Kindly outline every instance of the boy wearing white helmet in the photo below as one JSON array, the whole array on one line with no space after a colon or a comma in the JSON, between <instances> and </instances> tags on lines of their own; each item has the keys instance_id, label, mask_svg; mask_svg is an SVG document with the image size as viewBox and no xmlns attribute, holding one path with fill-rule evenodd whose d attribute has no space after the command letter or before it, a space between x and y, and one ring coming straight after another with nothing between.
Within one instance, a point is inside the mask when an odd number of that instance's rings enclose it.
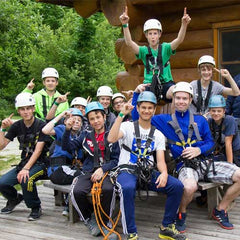
<instances>
[{"instance_id":1,"label":"boy wearing white helmet","mask_svg":"<svg viewBox=\"0 0 240 240\"><path fill-rule=\"evenodd\" d=\"M46 154L48 150L48 145L50 145L50 139L42 133L42 129L45 123L41 120L34 117L35 103L33 96L29 93L20 93L15 100L15 106L22 119L13 123L12 114L7 118L2 121L0 135L0 150L4 149L11 140L12 142L16 136L20 144L20 149L22 150L21 157L21 162L14 168L5 174L0 179L0 193L8 200L5 207L1 209L1 214L10 214L16 206L24 199L25 203L29 209L31 207L31 212L27 219L31 221L37 220L41 215L41 202L38 196L37 190L35 182L42 176L45 174L46 164ZM14 187L16 184L20 184L22 189L23 194L18 193ZM7 134L5 134L7 130Z\"/></svg>"},{"instance_id":2,"label":"boy wearing white helmet","mask_svg":"<svg viewBox=\"0 0 240 240\"><path fill-rule=\"evenodd\" d=\"M227 69L223 69L219 70L215 68L216 66L215 61L213 57L209 55L204 55L199 58L198 65L198 69L200 76L200 80L195 80L190 83L193 88L193 99L192 103L190 107L191 111L195 114L200 114L208 117L208 105L210 97L214 95L227 95L238 96L240 93L240 91L237 85L231 76L231 75ZM231 87L226 87L218 82L212 80L213 76L213 71L219 72L220 75L226 79L229 83Z\"/></svg>"},{"instance_id":3,"label":"boy wearing white helmet","mask_svg":"<svg viewBox=\"0 0 240 240\"><path fill-rule=\"evenodd\" d=\"M193 89L190 83L184 82L179 82L174 86L173 93L173 101L175 109L175 114L160 114L152 117L152 124L166 136L169 148L176 163L176 169L178 173L178 179L184 184L184 192L177 216L176 227L179 232L186 232L186 212L188 204L192 201L194 194L197 190L197 182L206 179L211 182L224 184L228 184L229 187L223 198L218 205L213 210L212 215L215 220L217 220L221 227L227 229L233 229L233 225L229 221L228 216L226 211L228 207L235 198L240 195L240 169L236 165L225 162L214 162L209 156L213 149L214 143L207 120L202 115L193 115L189 109L193 96ZM133 120L137 120L138 116L137 112L132 112ZM133 103L135 106L136 102L137 94L135 93L133 97Z\"/></svg>"},{"instance_id":4,"label":"boy wearing white helmet","mask_svg":"<svg viewBox=\"0 0 240 240\"><path fill-rule=\"evenodd\" d=\"M100 103L101 103L104 109L106 116L106 124L107 128L110 128L114 122L116 118L115 114L114 113L110 111L110 107L113 95L113 91L112 90L109 86L100 86L97 91L97 93L96 95L99 102Z\"/></svg>"},{"instance_id":5,"label":"boy wearing white helmet","mask_svg":"<svg viewBox=\"0 0 240 240\"><path fill-rule=\"evenodd\" d=\"M112 105L115 112L116 116L120 113L123 106L126 102L126 98L123 94L119 93L115 93L112 98ZM123 122L126 121L131 121L131 115L130 113L125 116L124 117Z\"/></svg>"},{"instance_id":6,"label":"boy wearing white helmet","mask_svg":"<svg viewBox=\"0 0 240 240\"><path fill-rule=\"evenodd\" d=\"M132 240L140 239L138 237L134 211L135 205L135 198L136 186L138 183L138 187L144 186L150 190L167 194L166 207L163 220L160 229L159 238L169 239L186 240L187 237L175 230L176 213L182 198L183 189L183 185L180 181L173 177L168 175L167 168L164 156L165 146L165 138L161 132L151 125L151 120L155 113L157 102L156 96L151 91L144 91L138 94L137 103L137 110L139 113L139 120L134 122L122 122L124 116L130 113L133 107L129 102L124 105L109 133L108 140L110 142L116 142L119 140L121 146L122 146L119 158L119 166L120 170L117 179L117 185L120 192L123 232L127 235L127 239ZM157 163L154 163L153 151L155 151Z\"/></svg>"},{"instance_id":7,"label":"boy wearing white helmet","mask_svg":"<svg viewBox=\"0 0 240 240\"><path fill-rule=\"evenodd\" d=\"M175 51L177 48L184 40L188 24L190 23L191 19L187 12L186 8L184 8L184 14L182 18L182 23L178 35L176 39L169 43L165 43L160 44L159 40L162 34L162 28L161 24L158 20L154 19L150 19L145 22L143 30L148 41L150 47L144 46L140 46L133 41L128 27L129 18L127 8L126 6L124 13L120 16L120 20L122 24L126 44L131 47L133 51L137 56L137 58L142 60L145 66L144 73L144 82L142 83L147 83L151 84L150 90L154 92L158 99L168 100L172 98L172 89L174 84L172 76L169 62L171 55L175 54Z\"/></svg>"},{"instance_id":8,"label":"boy wearing white helmet","mask_svg":"<svg viewBox=\"0 0 240 240\"><path fill-rule=\"evenodd\" d=\"M46 116L53 104L57 105L57 109L55 114L56 116L65 110L69 109L69 105L67 101L60 103L57 98L62 95L56 90L58 83L59 75L56 69L48 67L44 69L42 73L42 77L44 88L41 90L33 94L34 97L36 102L35 109L35 116L43 120L45 120ZM34 81L34 77L27 85L27 87L22 91L32 93L35 85L33 81Z\"/></svg>"}]
</instances>

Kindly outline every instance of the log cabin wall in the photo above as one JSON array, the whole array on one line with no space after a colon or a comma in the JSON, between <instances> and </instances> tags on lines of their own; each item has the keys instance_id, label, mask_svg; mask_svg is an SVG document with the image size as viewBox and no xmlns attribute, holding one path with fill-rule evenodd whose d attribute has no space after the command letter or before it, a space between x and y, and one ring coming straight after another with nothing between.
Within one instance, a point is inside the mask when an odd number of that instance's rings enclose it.
<instances>
[{"instance_id":1,"label":"log cabin wall","mask_svg":"<svg viewBox=\"0 0 240 240\"><path fill-rule=\"evenodd\" d=\"M188 27L186 36L184 41L179 47L175 56L171 56L171 64L172 74L175 82L182 81L190 81L199 77L197 69L197 63L200 56L207 54L214 55L216 62L218 59L218 47L214 39L214 33L213 26L220 23L240 20L240 0L173 0L38 0L38 1L74 7L79 14L83 17L88 17L98 11L102 11L111 25L121 27L119 17L122 13L126 4L128 7L128 13L130 17L129 25L132 37L139 45L147 45L146 39L142 30L144 22L150 18L156 18L161 21L163 28L163 34L160 41L169 42L176 38L180 27L184 7L187 6L187 11L192 19ZM143 65L141 61L137 60L131 50L126 45L123 39L116 39L115 50L116 54L123 61L126 71L118 73L116 77L116 84L119 91L133 89L143 81Z\"/></svg>"}]
</instances>

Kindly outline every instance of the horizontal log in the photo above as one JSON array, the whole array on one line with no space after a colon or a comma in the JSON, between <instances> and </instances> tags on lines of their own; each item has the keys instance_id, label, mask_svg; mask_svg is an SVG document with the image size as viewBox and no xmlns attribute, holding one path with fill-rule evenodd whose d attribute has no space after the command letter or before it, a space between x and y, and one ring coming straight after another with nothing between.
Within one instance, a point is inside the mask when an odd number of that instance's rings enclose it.
<instances>
[{"instance_id":1,"label":"horizontal log","mask_svg":"<svg viewBox=\"0 0 240 240\"><path fill-rule=\"evenodd\" d=\"M141 76L145 75L144 74L144 65L140 64L131 65L127 64L124 65L124 66L127 71L130 75Z\"/></svg>"},{"instance_id":2,"label":"horizontal log","mask_svg":"<svg viewBox=\"0 0 240 240\"><path fill-rule=\"evenodd\" d=\"M137 76L131 75L127 72L119 72L117 75L116 80L116 84L117 88L120 92L126 90L124 91L130 90L134 90L137 86L143 82L143 77L139 77Z\"/></svg>"},{"instance_id":3,"label":"horizontal log","mask_svg":"<svg viewBox=\"0 0 240 240\"><path fill-rule=\"evenodd\" d=\"M192 50L182 51L177 51L175 55L170 57L172 58L170 60L172 70L173 69L186 68L196 68L199 58L204 55L212 55L213 57L213 48L207 48L205 49Z\"/></svg>"},{"instance_id":4,"label":"horizontal log","mask_svg":"<svg viewBox=\"0 0 240 240\"><path fill-rule=\"evenodd\" d=\"M75 0L74 3L74 7L78 14L83 17L86 18L90 17L92 15L100 10L100 6L98 5L98 1L96 0L87 1L83 0L79 0L77 1Z\"/></svg>"},{"instance_id":5,"label":"horizontal log","mask_svg":"<svg viewBox=\"0 0 240 240\"><path fill-rule=\"evenodd\" d=\"M172 73L173 79L175 83L182 81L184 81L191 82L192 80L199 79L199 74L197 70L197 68L187 68L185 69L172 69Z\"/></svg>"},{"instance_id":6,"label":"horizontal log","mask_svg":"<svg viewBox=\"0 0 240 240\"><path fill-rule=\"evenodd\" d=\"M119 19L120 16L123 12L127 4L125 0L120 0L122 1L116 0L100 0L101 9L105 16L108 20L111 25L116 26L120 26L121 24L121 23Z\"/></svg>"}]
</instances>

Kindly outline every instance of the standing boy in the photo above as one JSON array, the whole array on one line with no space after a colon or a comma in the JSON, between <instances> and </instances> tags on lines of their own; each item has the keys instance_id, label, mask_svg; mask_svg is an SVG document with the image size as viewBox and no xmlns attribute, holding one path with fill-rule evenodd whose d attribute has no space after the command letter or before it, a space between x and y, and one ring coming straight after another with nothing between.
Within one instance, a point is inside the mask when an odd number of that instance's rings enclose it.
<instances>
[{"instance_id":1,"label":"standing boy","mask_svg":"<svg viewBox=\"0 0 240 240\"><path fill-rule=\"evenodd\" d=\"M118 116L110 131L108 138L108 142L115 142L119 140L122 147L119 159L119 164L120 172L117 178L117 184L121 192L121 205L123 231L127 236L127 240L133 240L138 239L137 230L135 222L135 207L134 203L135 199L136 187L139 178L143 176L144 182L149 185L149 189L153 191L165 193L167 197L164 217L160 229L159 238L184 240L187 238L178 232L175 228L176 213L180 203L183 191L183 186L181 182L175 178L168 175L164 156L165 144L165 140L164 136L161 132L151 125L151 121L156 109L157 100L154 94L149 91L145 91L138 96L137 103L137 110L139 114L139 120L135 122L122 122L125 115L129 114L132 109L132 105L129 103L125 104ZM156 151L157 165L157 170L155 170L153 151Z\"/></svg>"},{"instance_id":2,"label":"standing boy","mask_svg":"<svg viewBox=\"0 0 240 240\"><path fill-rule=\"evenodd\" d=\"M36 103L35 108L35 116L43 120L45 120L46 116L53 104L57 105L57 109L55 115L56 116L65 110L66 110L70 107L69 106L67 101L60 103L56 101L59 96L61 96L61 95L56 89L56 88L58 84L59 75L57 70L49 67L44 69L42 73L42 77L44 88L41 90L33 94ZM28 84L26 88L22 91L32 93L33 89L35 85L33 81L35 79L32 79Z\"/></svg>"},{"instance_id":3,"label":"standing boy","mask_svg":"<svg viewBox=\"0 0 240 240\"><path fill-rule=\"evenodd\" d=\"M44 125L44 122L34 117L35 103L33 96L29 93L20 93L15 100L15 106L22 119L13 123L11 116L2 121L0 135L0 150L4 149L16 136L20 144L20 149L22 150L21 157L21 162L14 168L5 174L0 179L0 193L8 200L5 208L0 209L2 214L6 214L11 213L16 206L23 200L24 200L28 208L31 208L31 212L27 219L31 221L37 220L41 215L41 202L38 196L37 190L35 182L42 176L45 174L46 165L45 164L47 148L48 139L41 131ZM14 187L16 184L20 184L22 189L22 194L18 193ZM5 134L8 127L10 127L6 135Z\"/></svg>"},{"instance_id":4,"label":"standing boy","mask_svg":"<svg viewBox=\"0 0 240 240\"><path fill-rule=\"evenodd\" d=\"M182 18L182 23L178 35L176 39L169 43L165 43L160 44L159 41L162 34L162 27L160 22L156 19L150 19L146 21L144 25L143 30L148 41L149 47L145 46L140 46L132 40L128 25L129 19L127 7L126 7L124 13L119 17L123 27L124 36L126 44L130 47L137 56L137 58L142 60L145 66L144 71L144 83L148 83L152 84L150 88L155 94L158 99L168 100L172 98L172 91L174 83L171 72L170 65L169 61L171 56L175 54L175 51L178 47L184 40L188 24L190 23L191 19L187 12L186 8L184 8L184 14Z\"/></svg>"}]
</instances>

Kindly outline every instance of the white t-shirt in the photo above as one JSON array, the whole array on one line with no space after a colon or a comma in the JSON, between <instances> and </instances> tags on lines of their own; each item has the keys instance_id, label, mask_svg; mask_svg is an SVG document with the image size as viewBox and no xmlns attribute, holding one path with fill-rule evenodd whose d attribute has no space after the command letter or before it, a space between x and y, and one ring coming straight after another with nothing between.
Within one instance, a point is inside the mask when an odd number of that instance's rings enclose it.
<instances>
[{"instance_id":1,"label":"white t-shirt","mask_svg":"<svg viewBox=\"0 0 240 240\"><path fill-rule=\"evenodd\" d=\"M117 165L128 164L136 164L137 160L137 156L124 149L121 144L124 144L130 148L131 150L136 151L137 149L136 137L134 127L134 123L132 122L123 122L121 125L120 129L123 133L123 138L119 139L119 144L121 148L121 150L119 160L119 164ZM153 140L150 145L149 148L148 152L151 152L157 150L165 150L165 138L164 136L159 130L155 129L153 137ZM147 130L142 128L143 127L139 126L141 142L141 151L143 152L145 148L146 142L148 138L148 134L150 133L151 128ZM153 163L154 160L152 155L147 156L147 158Z\"/></svg>"}]
</instances>

